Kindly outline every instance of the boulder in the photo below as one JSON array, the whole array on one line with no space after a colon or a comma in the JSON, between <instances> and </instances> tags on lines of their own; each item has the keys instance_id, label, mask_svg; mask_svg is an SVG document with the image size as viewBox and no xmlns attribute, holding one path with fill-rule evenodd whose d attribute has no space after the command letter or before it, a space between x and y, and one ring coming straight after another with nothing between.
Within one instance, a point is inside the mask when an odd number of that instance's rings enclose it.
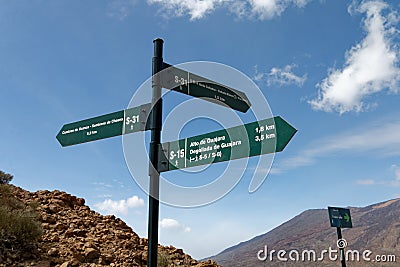
<instances>
[{"instance_id":1,"label":"boulder","mask_svg":"<svg viewBox=\"0 0 400 267\"><path fill-rule=\"evenodd\" d=\"M91 262L100 257L100 252L97 250L93 248L86 248L84 252L84 255L86 260Z\"/></svg>"}]
</instances>

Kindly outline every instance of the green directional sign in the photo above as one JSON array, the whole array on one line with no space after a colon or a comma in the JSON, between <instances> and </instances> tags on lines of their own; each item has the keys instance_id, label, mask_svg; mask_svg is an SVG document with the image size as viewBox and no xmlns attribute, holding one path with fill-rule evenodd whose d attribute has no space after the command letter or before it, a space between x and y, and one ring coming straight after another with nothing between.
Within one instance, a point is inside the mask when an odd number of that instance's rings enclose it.
<instances>
[{"instance_id":1,"label":"green directional sign","mask_svg":"<svg viewBox=\"0 0 400 267\"><path fill-rule=\"evenodd\" d=\"M332 207L328 207L328 210L331 227L350 228L352 228L352 223L351 219L350 210L345 208Z\"/></svg>"},{"instance_id":2,"label":"green directional sign","mask_svg":"<svg viewBox=\"0 0 400 267\"><path fill-rule=\"evenodd\" d=\"M63 147L92 141L116 136L146 130L146 123L148 115L151 109L151 104L145 104L140 106L88 119L63 125L56 137L59 142Z\"/></svg>"},{"instance_id":3,"label":"green directional sign","mask_svg":"<svg viewBox=\"0 0 400 267\"><path fill-rule=\"evenodd\" d=\"M271 118L213 132L162 144L161 160L159 167L160 172L191 167L249 157L282 151L297 131L297 130L280 117Z\"/></svg>"},{"instance_id":4,"label":"green directional sign","mask_svg":"<svg viewBox=\"0 0 400 267\"><path fill-rule=\"evenodd\" d=\"M200 76L178 68L164 62L164 69L161 73L161 81L162 87L188 95L201 98L210 102L230 107L231 108L242 112L246 112L250 108L251 104L245 93L242 92Z\"/></svg>"}]
</instances>

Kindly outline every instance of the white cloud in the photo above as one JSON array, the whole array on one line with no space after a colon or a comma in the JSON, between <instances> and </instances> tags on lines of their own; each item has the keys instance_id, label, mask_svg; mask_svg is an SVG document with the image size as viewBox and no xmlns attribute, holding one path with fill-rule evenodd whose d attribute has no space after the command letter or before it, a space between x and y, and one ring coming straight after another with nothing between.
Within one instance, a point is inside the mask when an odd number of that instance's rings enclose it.
<instances>
[{"instance_id":1,"label":"white cloud","mask_svg":"<svg viewBox=\"0 0 400 267\"><path fill-rule=\"evenodd\" d=\"M144 206L144 200L140 198L137 196L133 196L125 200L117 200L117 201L109 199L104 200L103 202L94 204L94 205L98 210L111 214L118 214L118 213L126 215L128 213L128 209L131 208L136 208Z\"/></svg>"},{"instance_id":2,"label":"white cloud","mask_svg":"<svg viewBox=\"0 0 400 267\"><path fill-rule=\"evenodd\" d=\"M270 19L280 15L290 6L301 8L305 7L311 0L148 0L148 4L157 4L161 6L161 10L168 13L168 16L172 15L178 17L186 15L189 15L191 20L201 19L218 8L226 8L231 12L242 18L246 17L251 18L257 18L261 20Z\"/></svg>"},{"instance_id":3,"label":"white cloud","mask_svg":"<svg viewBox=\"0 0 400 267\"><path fill-rule=\"evenodd\" d=\"M168 13L179 17L188 14L190 15L191 20L200 19L215 9L217 5L221 5L223 3L228 1L224 0L148 0L148 3L151 4L157 3L157 4L161 5L163 11L168 11Z\"/></svg>"},{"instance_id":4,"label":"white cloud","mask_svg":"<svg viewBox=\"0 0 400 267\"><path fill-rule=\"evenodd\" d=\"M275 16L279 16L285 9L285 5L287 4L282 1L274 0L250 0L251 9L252 13L261 19L271 18Z\"/></svg>"},{"instance_id":5,"label":"white cloud","mask_svg":"<svg viewBox=\"0 0 400 267\"><path fill-rule=\"evenodd\" d=\"M400 167L395 164L394 163L391 167L391 168L393 171L395 176L395 180L400 181Z\"/></svg>"},{"instance_id":6,"label":"white cloud","mask_svg":"<svg viewBox=\"0 0 400 267\"><path fill-rule=\"evenodd\" d=\"M102 198L102 199L106 198L110 198L113 196L110 194L102 194L95 196L98 198Z\"/></svg>"},{"instance_id":7,"label":"white cloud","mask_svg":"<svg viewBox=\"0 0 400 267\"><path fill-rule=\"evenodd\" d=\"M257 17L262 20L266 19L270 19L276 16L280 16L285 10L288 6L293 5L300 8L305 7L305 5L311 0L250 0L247 2L249 2L251 9L251 13Z\"/></svg>"},{"instance_id":8,"label":"white cloud","mask_svg":"<svg viewBox=\"0 0 400 267\"><path fill-rule=\"evenodd\" d=\"M391 182L390 184L395 187L396 187L400 186L400 167L398 165L394 164L391 167L392 173L393 171L394 178Z\"/></svg>"},{"instance_id":9,"label":"white cloud","mask_svg":"<svg viewBox=\"0 0 400 267\"><path fill-rule=\"evenodd\" d=\"M330 70L329 76L322 81L318 86L320 90L317 98L313 100L309 101L313 109L330 112L335 111L342 113L353 111L359 112L367 109L372 106L363 101L366 97L388 89L392 93L398 93L399 89L400 75L400 70L398 66L399 56L399 51L393 40L397 31L392 25L398 18L397 13L391 12L385 16L383 11L389 8L387 4L381 1L364 1L357 9L358 12L367 14L364 20L364 28L366 32L366 36L361 42L350 49L346 54L346 63L342 69L334 69Z\"/></svg>"},{"instance_id":10,"label":"white cloud","mask_svg":"<svg viewBox=\"0 0 400 267\"><path fill-rule=\"evenodd\" d=\"M255 68L255 74L254 74L252 79L258 82L261 82L264 78L266 74L262 72L259 72L258 69L258 65L257 65L253 68Z\"/></svg>"},{"instance_id":11,"label":"white cloud","mask_svg":"<svg viewBox=\"0 0 400 267\"><path fill-rule=\"evenodd\" d=\"M362 180L357 180L356 183L360 185L374 185L376 184L375 180L371 179L366 179Z\"/></svg>"},{"instance_id":12,"label":"white cloud","mask_svg":"<svg viewBox=\"0 0 400 267\"><path fill-rule=\"evenodd\" d=\"M122 20L129 16L132 11L133 7L137 4L138 0L112 0L114 1L110 1L107 7L107 15L110 17L115 18L119 20Z\"/></svg>"},{"instance_id":13,"label":"white cloud","mask_svg":"<svg viewBox=\"0 0 400 267\"><path fill-rule=\"evenodd\" d=\"M159 223L159 224L162 229L166 229L176 231L181 231L186 233L191 231L191 228L181 224L177 220L169 218L163 218Z\"/></svg>"},{"instance_id":14,"label":"white cloud","mask_svg":"<svg viewBox=\"0 0 400 267\"><path fill-rule=\"evenodd\" d=\"M372 179L358 180L356 183L360 185L366 185L364 186L375 185L383 185L395 187L400 187L400 167L395 164L393 164L390 168L391 174L392 176L388 179L380 181L374 180Z\"/></svg>"},{"instance_id":15,"label":"white cloud","mask_svg":"<svg viewBox=\"0 0 400 267\"><path fill-rule=\"evenodd\" d=\"M107 188L111 188L114 187L110 184L109 184L102 182L93 182L92 184L100 188L104 187Z\"/></svg>"},{"instance_id":16,"label":"white cloud","mask_svg":"<svg viewBox=\"0 0 400 267\"><path fill-rule=\"evenodd\" d=\"M280 173L290 169L314 164L317 159L337 154L341 155L345 153L350 154L366 154L370 152L381 157L400 156L400 120L399 119L386 122L371 123L360 128L352 131L330 136L326 138L318 140L306 146L308 148L299 152L298 154L292 157L289 157L282 161L275 164L273 171L275 173ZM400 168L398 173L400 177Z\"/></svg>"},{"instance_id":17,"label":"white cloud","mask_svg":"<svg viewBox=\"0 0 400 267\"><path fill-rule=\"evenodd\" d=\"M293 84L298 86L301 87L307 79L307 75L305 74L302 76L297 75L291 70L296 67L298 67L294 64L290 64L292 65L287 65L282 68L274 67L271 69L269 73L263 74L265 73L259 73L256 68L256 75L254 76L254 80L259 81L266 80L268 86L275 85L281 86L285 86Z\"/></svg>"}]
</instances>

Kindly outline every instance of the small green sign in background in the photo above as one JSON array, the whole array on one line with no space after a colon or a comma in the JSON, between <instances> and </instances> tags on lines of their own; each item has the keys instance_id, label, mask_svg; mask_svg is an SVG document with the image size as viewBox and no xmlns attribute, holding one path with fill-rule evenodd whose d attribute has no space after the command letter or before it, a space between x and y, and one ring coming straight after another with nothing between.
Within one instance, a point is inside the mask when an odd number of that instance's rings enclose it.
<instances>
[{"instance_id":1,"label":"small green sign in background","mask_svg":"<svg viewBox=\"0 0 400 267\"><path fill-rule=\"evenodd\" d=\"M350 210L345 208L332 207L328 207L328 210L331 227L350 228L352 228L352 223L351 219Z\"/></svg>"}]
</instances>

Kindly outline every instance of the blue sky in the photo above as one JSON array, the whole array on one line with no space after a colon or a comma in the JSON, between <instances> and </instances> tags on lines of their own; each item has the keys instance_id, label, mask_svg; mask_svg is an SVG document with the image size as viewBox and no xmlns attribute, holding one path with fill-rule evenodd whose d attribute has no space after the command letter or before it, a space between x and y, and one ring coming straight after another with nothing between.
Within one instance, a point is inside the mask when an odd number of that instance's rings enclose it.
<instances>
[{"instance_id":1,"label":"blue sky","mask_svg":"<svg viewBox=\"0 0 400 267\"><path fill-rule=\"evenodd\" d=\"M221 63L241 71L256 83L267 100L274 116L282 116L299 130L283 152L276 155L270 174L255 193L247 192L251 176L246 174L231 192L216 202L199 208L180 208L164 205L160 206L160 243L167 245L171 244L198 258L213 255L230 246L270 230L306 209L333 206L362 206L400 196L399 30L399 1L271 0L204 0L137 1L133 0L105 1L0 1L0 122L2 126L0 142L0 169L15 175L13 183L28 190L57 189L85 198L90 207L103 214L113 213L125 220L140 236L147 236L147 196L133 180L125 162L121 137L117 137L65 148L60 147L55 137L63 124L120 110L127 107L132 96L151 75L152 39L159 37L164 39L164 60L172 64L203 60ZM219 130L216 124L195 121L183 132L188 136ZM189 98L170 93L165 102L167 109ZM207 169L207 175L217 175L226 165L220 163ZM190 174L177 171L168 175L191 179ZM136 167L147 171L147 167L138 163ZM257 159L250 159L249 171ZM150 102L144 96L143 103Z\"/></svg>"}]
</instances>

